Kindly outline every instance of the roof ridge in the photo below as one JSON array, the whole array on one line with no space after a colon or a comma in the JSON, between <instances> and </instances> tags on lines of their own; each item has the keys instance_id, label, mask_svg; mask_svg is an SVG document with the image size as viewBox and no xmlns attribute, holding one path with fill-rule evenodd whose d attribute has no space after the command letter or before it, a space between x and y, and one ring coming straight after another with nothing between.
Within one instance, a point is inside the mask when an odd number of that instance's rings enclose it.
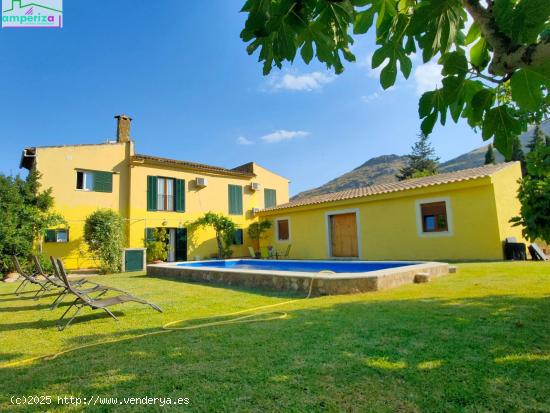
<instances>
[{"instance_id":1,"label":"roof ridge","mask_svg":"<svg viewBox=\"0 0 550 413\"><path fill-rule=\"evenodd\" d=\"M139 158L148 159L154 161L162 162L166 163L184 165L193 168L201 169L219 172L226 174L242 176L251 177L256 175L253 173L231 169L223 167L207 164L190 161L176 159L157 156L153 155L139 154L135 153L131 158Z\"/></svg>"}]
</instances>

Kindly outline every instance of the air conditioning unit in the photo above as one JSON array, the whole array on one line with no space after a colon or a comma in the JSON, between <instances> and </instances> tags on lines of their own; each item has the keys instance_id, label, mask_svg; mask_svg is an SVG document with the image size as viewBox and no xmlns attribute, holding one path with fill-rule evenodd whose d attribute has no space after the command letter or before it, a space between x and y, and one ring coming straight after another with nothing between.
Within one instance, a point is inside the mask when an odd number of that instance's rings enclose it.
<instances>
[{"instance_id":1,"label":"air conditioning unit","mask_svg":"<svg viewBox=\"0 0 550 413\"><path fill-rule=\"evenodd\" d=\"M252 208L252 214L256 214L259 213L260 209L261 208Z\"/></svg>"},{"instance_id":2,"label":"air conditioning unit","mask_svg":"<svg viewBox=\"0 0 550 413\"><path fill-rule=\"evenodd\" d=\"M207 179L203 177L199 177L195 178L195 185L198 187L206 187L208 183Z\"/></svg>"},{"instance_id":3,"label":"air conditioning unit","mask_svg":"<svg viewBox=\"0 0 550 413\"><path fill-rule=\"evenodd\" d=\"M250 184L250 187L252 191L257 191L261 189L261 184L259 183L254 182Z\"/></svg>"}]
</instances>

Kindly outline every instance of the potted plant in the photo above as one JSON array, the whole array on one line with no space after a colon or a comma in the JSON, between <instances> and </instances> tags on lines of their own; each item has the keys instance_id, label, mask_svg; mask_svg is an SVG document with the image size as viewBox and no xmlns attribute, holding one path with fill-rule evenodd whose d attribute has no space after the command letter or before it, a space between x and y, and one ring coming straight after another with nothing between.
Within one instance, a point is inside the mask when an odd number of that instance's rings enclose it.
<instances>
[{"instance_id":1,"label":"potted plant","mask_svg":"<svg viewBox=\"0 0 550 413\"><path fill-rule=\"evenodd\" d=\"M152 240L146 241L147 255L147 260L155 264L162 263L167 259L168 255L168 247L169 249L168 241L169 237L168 233L165 228L155 228L152 232Z\"/></svg>"}]
</instances>

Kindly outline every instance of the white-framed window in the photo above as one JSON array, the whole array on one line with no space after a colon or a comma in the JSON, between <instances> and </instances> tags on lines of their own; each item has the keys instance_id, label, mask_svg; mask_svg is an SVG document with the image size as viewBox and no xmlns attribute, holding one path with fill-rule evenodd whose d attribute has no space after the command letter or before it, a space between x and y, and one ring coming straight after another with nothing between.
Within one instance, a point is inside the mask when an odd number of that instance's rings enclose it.
<instances>
[{"instance_id":1,"label":"white-framed window","mask_svg":"<svg viewBox=\"0 0 550 413\"><path fill-rule=\"evenodd\" d=\"M93 172L87 171L77 171L77 180L76 189L82 190L85 191L93 191L94 189L94 176Z\"/></svg>"},{"instance_id":2,"label":"white-framed window","mask_svg":"<svg viewBox=\"0 0 550 413\"><path fill-rule=\"evenodd\" d=\"M430 237L453 236L453 227L451 203L449 197L439 197L441 198L420 199L416 201L417 232L420 237Z\"/></svg>"},{"instance_id":3,"label":"white-framed window","mask_svg":"<svg viewBox=\"0 0 550 413\"><path fill-rule=\"evenodd\" d=\"M289 242L291 238L290 218L285 217L283 218L277 218L275 221L275 230L276 240L279 242Z\"/></svg>"},{"instance_id":4,"label":"white-framed window","mask_svg":"<svg viewBox=\"0 0 550 413\"><path fill-rule=\"evenodd\" d=\"M159 177L157 180L157 211L173 211L174 209L175 198L174 195L174 179L168 178Z\"/></svg>"}]
</instances>

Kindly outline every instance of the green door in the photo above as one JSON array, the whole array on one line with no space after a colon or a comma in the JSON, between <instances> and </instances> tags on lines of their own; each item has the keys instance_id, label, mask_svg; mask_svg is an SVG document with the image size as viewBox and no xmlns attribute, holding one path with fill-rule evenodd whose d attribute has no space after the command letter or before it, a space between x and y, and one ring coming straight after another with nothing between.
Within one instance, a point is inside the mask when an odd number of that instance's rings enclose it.
<instances>
[{"instance_id":1,"label":"green door","mask_svg":"<svg viewBox=\"0 0 550 413\"><path fill-rule=\"evenodd\" d=\"M175 261L187 261L187 228L176 228L175 257Z\"/></svg>"},{"instance_id":2,"label":"green door","mask_svg":"<svg viewBox=\"0 0 550 413\"><path fill-rule=\"evenodd\" d=\"M125 270L128 272L135 271L139 271L143 270L143 258L144 250L126 250L125 253Z\"/></svg>"}]
</instances>

